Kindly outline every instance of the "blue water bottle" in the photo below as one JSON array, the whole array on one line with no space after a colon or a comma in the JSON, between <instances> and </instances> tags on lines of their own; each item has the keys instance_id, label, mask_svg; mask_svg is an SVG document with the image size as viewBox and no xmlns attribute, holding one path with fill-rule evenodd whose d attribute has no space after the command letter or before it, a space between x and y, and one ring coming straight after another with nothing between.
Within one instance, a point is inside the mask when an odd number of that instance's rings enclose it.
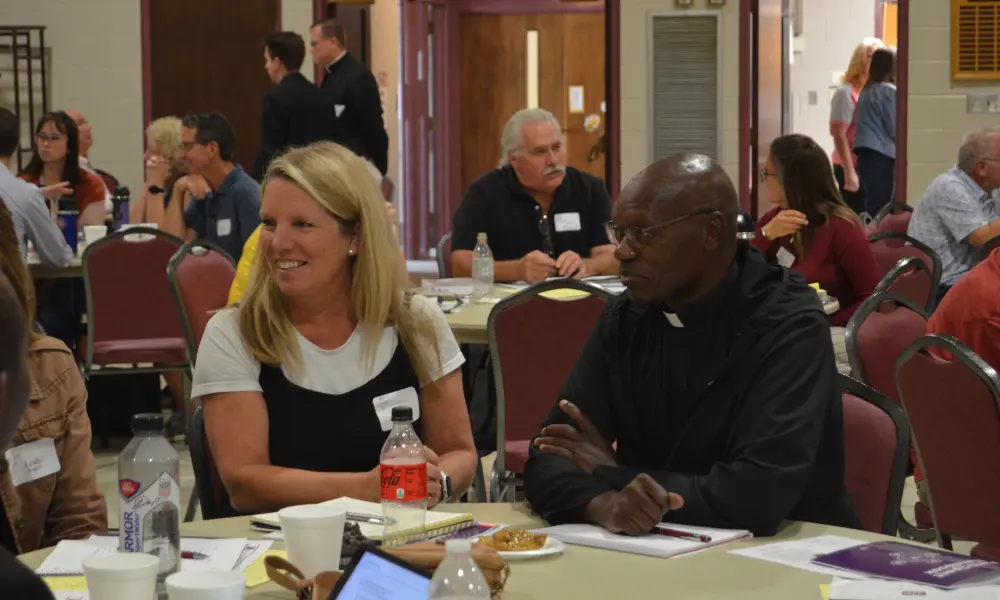
<instances>
[{"instance_id":1,"label":"blue water bottle","mask_svg":"<svg viewBox=\"0 0 1000 600\"><path fill-rule=\"evenodd\" d=\"M78 224L79 214L77 208L77 203L75 199L71 197L64 197L59 200L57 218L57 224L74 255L78 252Z\"/></svg>"}]
</instances>

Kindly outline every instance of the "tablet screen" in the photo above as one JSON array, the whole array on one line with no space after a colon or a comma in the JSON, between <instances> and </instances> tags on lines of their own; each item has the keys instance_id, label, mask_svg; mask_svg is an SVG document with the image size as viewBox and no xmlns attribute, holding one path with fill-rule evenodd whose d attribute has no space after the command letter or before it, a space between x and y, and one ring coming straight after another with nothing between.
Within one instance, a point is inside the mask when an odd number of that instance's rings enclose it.
<instances>
[{"instance_id":1,"label":"tablet screen","mask_svg":"<svg viewBox=\"0 0 1000 600\"><path fill-rule=\"evenodd\" d=\"M348 579L336 596L338 600L427 600L429 593L431 580L426 576L396 564L374 552L366 551L351 572Z\"/></svg>"}]
</instances>

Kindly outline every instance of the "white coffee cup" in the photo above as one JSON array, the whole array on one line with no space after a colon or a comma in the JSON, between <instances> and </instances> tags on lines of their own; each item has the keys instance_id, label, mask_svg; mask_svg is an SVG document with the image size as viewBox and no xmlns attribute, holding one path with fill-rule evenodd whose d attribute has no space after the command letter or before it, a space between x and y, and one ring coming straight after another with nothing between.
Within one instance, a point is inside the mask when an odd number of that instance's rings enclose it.
<instances>
[{"instance_id":1,"label":"white coffee cup","mask_svg":"<svg viewBox=\"0 0 1000 600\"><path fill-rule=\"evenodd\" d=\"M286 548L290 562L300 569L306 578L314 578L319 572L339 570L346 511L340 507L319 505L304 505L285 508L278 512Z\"/></svg>"},{"instance_id":2,"label":"white coffee cup","mask_svg":"<svg viewBox=\"0 0 1000 600\"><path fill-rule=\"evenodd\" d=\"M243 600L246 583L246 579L242 572L224 571L195 571L193 572L181 572L173 574L167 577L165 582L169 600Z\"/></svg>"},{"instance_id":3,"label":"white coffee cup","mask_svg":"<svg viewBox=\"0 0 1000 600\"><path fill-rule=\"evenodd\" d=\"M154 600L156 593L157 574L160 562L158 556L142 553L118 553L85 558L82 563L90 600L118 600L124 598L140 600Z\"/></svg>"},{"instance_id":4,"label":"white coffee cup","mask_svg":"<svg viewBox=\"0 0 1000 600\"><path fill-rule=\"evenodd\" d=\"M89 225L83 227L84 237L85 240L88 245L93 243L101 239L107 235L107 225Z\"/></svg>"}]
</instances>

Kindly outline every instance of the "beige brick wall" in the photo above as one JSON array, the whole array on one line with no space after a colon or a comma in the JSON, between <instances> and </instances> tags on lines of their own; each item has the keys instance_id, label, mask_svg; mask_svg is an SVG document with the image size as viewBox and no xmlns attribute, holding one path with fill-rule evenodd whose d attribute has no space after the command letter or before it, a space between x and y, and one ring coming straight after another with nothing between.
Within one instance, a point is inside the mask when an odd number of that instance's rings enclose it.
<instances>
[{"instance_id":1,"label":"beige brick wall","mask_svg":"<svg viewBox=\"0 0 1000 600\"><path fill-rule=\"evenodd\" d=\"M966 109L966 94L983 92L1000 93L1000 84L987 85L952 82L950 72L950 3L942 0L910 0L909 98L907 197L909 204L915 204L933 178L956 163L958 147L965 133L978 127L1000 124L1000 119L990 114L967 114Z\"/></svg>"},{"instance_id":2,"label":"beige brick wall","mask_svg":"<svg viewBox=\"0 0 1000 600\"><path fill-rule=\"evenodd\" d=\"M623 184L651 161L650 121L652 93L648 86L650 65L649 19L651 15L685 11L676 8L674 0L626 0L621 3L621 170ZM721 15L720 93L722 97L720 107L720 162L735 183L738 179L739 20L739 2L732 1L718 11Z\"/></svg>"},{"instance_id":3,"label":"beige brick wall","mask_svg":"<svg viewBox=\"0 0 1000 600\"><path fill-rule=\"evenodd\" d=\"M401 180L399 169L399 129L397 107L397 97L400 68L399 62L400 52L400 13L398 0L376 0L371 10L371 68L379 84L382 95L385 127L389 136L388 174L398 185Z\"/></svg>"}]
</instances>

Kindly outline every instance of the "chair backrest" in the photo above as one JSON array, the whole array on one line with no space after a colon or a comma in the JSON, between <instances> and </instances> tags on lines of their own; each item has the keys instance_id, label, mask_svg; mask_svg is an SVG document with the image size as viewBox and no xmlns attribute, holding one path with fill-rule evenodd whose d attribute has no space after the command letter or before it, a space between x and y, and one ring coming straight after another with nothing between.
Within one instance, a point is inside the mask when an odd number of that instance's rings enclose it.
<instances>
[{"instance_id":1,"label":"chair backrest","mask_svg":"<svg viewBox=\"0 0 1000 600\"><path fill-rule=\"evenodd\" d=\"M436 249L436 258L438 270L438 274L441 279L451 277L451 244L452 232L449 231L443 235L437 244Z\"/></svg>"},{"instance_id":2,"label":"chair backrest","mask_svg":"<svg viewBox=\"0 0 1000 600\"><path fill-rule=\"evenodd\" d=\"M873 223L878 224L888 216L893 215L907 214L913 212L913 207L905 203L895 202L891 202L883 206L873 218Z\"/></svg>"},{"instance_id":3,"label":"chair backrest","mask_svg":"<svg viewBox=\"0 0 1000 600\"><path fill-rule=\"evenodd\" d=\"M846 347L853 377L899 404L895 381L895 361L905 348L925 334L928 316L920 306L897 294L882 292L874 295L861 304L848 323L845 335Z\"/></svg>"},{"instance_id":4,"label":"chair backrest","mask_svg":"<svg viewBox=\"0 0 1000 600\"><path fill-rule=\"evenodd\" d=\"M913 257L921 259L938 281L940 280L941 266L940 257L930 248L921 242L903 233L881 232L869 235L870 248L883 277L904 258Z\"/></svg>"},{"instance_id":5,"label":"chair backrest","mask_svg":"<svg viewBox=\"0 0 1000 600\"><path fill-rule=\"evenodd\" d=\"M554 280L535 284L503 300L494 307L488 318L488 339L496 385L498 450L502 452L506 441L531 440L558 400L558 395L611 294L599 286L571 280ZM542 293L559 289L573 289L588 294L576 299L556 299L544 297Z\"/></svg>"},{"instance_id":6,"label":"chair backrest","mask_svg":"<svg viewBox=\"0 0 1000 600\"><path fill-rule=\"evenodd\" d=\"M996 545L1000 542L1000 514L996 510L996 499L1000 492L1000 381L995 370L958 340L950 336L935 334L921 338L907 348L897 362L896 380L912 433L919 462L930 492L930 508L938 535L956 535L964 539ZM940 359L938 352L948 353L953 360Z\"/></svg>"},{"instance_id":7,"label":"chair backrest","mask_svg":"<svg viewBox=\"0 0 1000 600\"><path fill-rule=\"evenodd\" d=\"M203 519L208 520L233 516L228 494L217 470L205 432L203 409L200 403L193 413L187 437L197 492Z\"/></svg>"},{"instance_id":8,"label":"chair backrest","mask_svg":"<svg viewBox=\"0 0 1000 600\"><path fill-rule=\"evenodd\" d=\"M912 213L904 211L899 213L890 213L885 215L877 221L876 229L876 233L893 233L906 234ZM903 245L901 242L899 245Z\"/></svg>"},{"instance_id":9,"label":"chair backrest","mask_svg":"<svg viewBox=\"0 0 1000 600\"><path fill-rule=\"evenodd\" d=\"M88 338L86 366L91 367L94 343L105 341L138 340L161 338L183 338L182 325L173 303L166 275L167 266L172 256L184 244L179 238L152 228L136 227L106 237L88 246L82 255L82 261L88 316Z\"/></svg>"},{"instance_id":10,"label":"chair backrest","mask_svg":"<svg viewBox=\"0 0 1000 600\"><path fill-rule=\"evenodd\" d=\"M933 313L937 300L937 279L930 269L921 259L914 257L908 257L902 259L884 276L876 287L873 293L892 292L908 299L914 304L923 308L929 314Z\"/></svg>"},{"instance_id":11,"label":"chair backrest","mask_svg":"<svg viewBox=\"0 0 1000 600\"><path fill-rule=\"evenodd\" d=\"M846 375L840 374L839 379L842 395L844 428L845 482L865 531L895 536L897 532L899 512L908 465L910 442L910 431L902 409L883 395Z\"/></svg>"},{"instance_id":12,"label":"chair backrest","mask_svg":"<svg viewBox=\"0 0 1000 600\"><path fill-rule=\"evenodd\" d=\"M222 248L209 240L194 240L183 245L171 258L167 267L167 276L171 291L181 322L190 359L195 360L198 347L209 320L216 311L226 306L230 288L236 272L233 258Z\"/></svg>"}]
</instances>

